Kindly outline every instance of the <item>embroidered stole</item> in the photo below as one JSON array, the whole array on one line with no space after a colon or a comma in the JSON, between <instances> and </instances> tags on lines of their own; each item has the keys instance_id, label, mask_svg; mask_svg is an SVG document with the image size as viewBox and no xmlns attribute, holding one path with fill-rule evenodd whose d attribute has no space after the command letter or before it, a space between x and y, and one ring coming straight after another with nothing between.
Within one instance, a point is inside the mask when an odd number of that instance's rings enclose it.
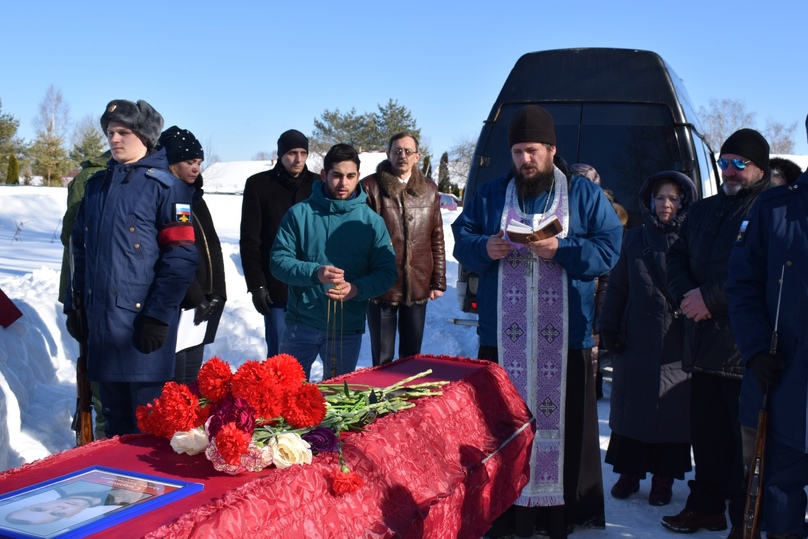
<instances>
[{"instance_id":1,"label":"embroidered stole","mask_svg":"<svg viewBox=\"0 0 808 539\"><path fill-rule=\"evenodd\" d=\"M541 259L524 246L520 246L501 261L498 274L498 303L501 307L498 314L498 344L500 362L536 419L536 435L533 443L530 464L530 479L515 504L530 507L564 505L563 475L565 394L568 340L568 282L566 272L560 264L550 260ZM546 215L555 215L564 228L558 237L566 237L569 229L569 210L566 178L556 170L555 193L554 199L546 211ZM514 180L507 187L505 207L502 216L502 230L512 218L532 224L534 228L546 216L542 214L528 215L521 212Z\"/></svg>"}]
</instances>

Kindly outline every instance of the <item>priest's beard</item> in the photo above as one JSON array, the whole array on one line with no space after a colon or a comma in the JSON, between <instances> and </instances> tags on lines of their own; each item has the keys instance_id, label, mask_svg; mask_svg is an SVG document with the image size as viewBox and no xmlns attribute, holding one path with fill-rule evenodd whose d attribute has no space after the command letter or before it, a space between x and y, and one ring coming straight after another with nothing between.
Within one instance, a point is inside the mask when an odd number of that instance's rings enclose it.
<instances>
[{"instance_id":1,"label":"priest's beard","mask_svg":"<svg viewBox=\"0 0 808 539\"><path fill-rule=\"evenodd\" d=\"M523 200L536 197L547 191L549 191L553 184L554 174L554 167L550 164L549 169L544 171L540 171L536 168L518 170L514 172L518 196Z\"/></svg>"}]
</instances>

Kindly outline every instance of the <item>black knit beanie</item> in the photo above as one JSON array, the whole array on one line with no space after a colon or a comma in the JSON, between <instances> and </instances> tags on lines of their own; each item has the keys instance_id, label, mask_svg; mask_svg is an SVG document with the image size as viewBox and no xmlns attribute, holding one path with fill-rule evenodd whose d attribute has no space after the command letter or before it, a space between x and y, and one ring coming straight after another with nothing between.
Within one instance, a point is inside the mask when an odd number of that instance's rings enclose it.
<instances>
[{"instance_id":1,"label":"black knit beanie","mask_svg":"<svg viewBox=\"0 0 808 539\"><path fill-rule=\"evenodd\" d=\"M730 135L722 145L720 151L720 155L729 154L735 154L750 160L764 172L764 178L768 178L770 174L769 157L770 148L768 143L764 137L757 131L749 128L745 128L737 131Z\"/></svg>"},{"instance_id":2,"label":"black knit beanie","mask_svg":"<svg viewBox=\"0 0 808 539\"><path fill-rule=\"evenodd\" d=\"M112 122L120 123L133 131L152 146L157 142L163 127L163 117L148 103L140 99L136 103L127 100L119 99L110 101L100 119L102 130L106 135L108 124Z\"/></svg>"},{"instance_id":3,"label":"black knit beanie","mask_svg":"<svg viewBox=\"0 0 808 539\"><path fill-rule=\"evenodd\" d=\"M278 140L278 157L283 157L288 151L299 148L306 150L308 153L309 142L306 136L302 133L294 129L290 129L283 133Z\"/></svg>"},{"instance_id":4,"label":"black knit beanie","mask_svg":"<svg viewBox=\"0 0 808 539\"><path fill-rule=\"evenodd\" d=\"M537 105L528 105L515 114L508 125L508 138L509 148L515 144L529 142L549 144L555 146L556 142L553 119L549 112L543 108Z\"/></svg>"},{"instance_id":5,"label":"black knit beanie","mask_svg":"<svg viewBox=\"0 0 808 539\"><path fill-rule=\"evenodd\" d=\"M200 159L204 160L204 152L200 143L190 131L185 129L181 129L176 126L172 126L164 131L161 135L159 141L160 145L165 148L167 157L169 164L174 164L183 161L195 159Z\"/></svg>"}]
</instances>

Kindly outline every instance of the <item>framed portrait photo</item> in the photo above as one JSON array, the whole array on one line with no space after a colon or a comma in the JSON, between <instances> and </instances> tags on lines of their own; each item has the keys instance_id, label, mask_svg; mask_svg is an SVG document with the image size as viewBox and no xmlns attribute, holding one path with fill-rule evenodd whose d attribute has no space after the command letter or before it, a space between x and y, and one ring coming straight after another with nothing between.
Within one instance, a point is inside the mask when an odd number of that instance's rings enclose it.
<instances>
[{"instance_id":1,"label":"framed portrait photo","mask_svg":"<svg viewBox=\"0 0 808 539\"><path fill-rule=\"evenodd\" d=\"M85 537L202 490L203 484L183 481L103 467L91 467L0 496L0 537L19 539L61 539Z\"/></svg>"}]
</instances>

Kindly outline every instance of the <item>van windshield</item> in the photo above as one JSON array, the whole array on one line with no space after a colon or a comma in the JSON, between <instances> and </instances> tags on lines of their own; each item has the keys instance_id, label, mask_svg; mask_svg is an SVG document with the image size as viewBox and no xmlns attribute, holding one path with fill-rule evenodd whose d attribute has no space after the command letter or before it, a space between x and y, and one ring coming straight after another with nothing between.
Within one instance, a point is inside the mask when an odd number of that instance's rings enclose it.
<instances>
[{"instance_id":1,"label":"van windshield","mask_svg":"<svg viewBox=\"0 0 808 539\"><path fill-rule=\"evenodd\" d=\"M557 152L569 163L588 163L599 171L603 188L611 190L617 201L629 211L630 227L641 224L637 194L645 178L657 172L678 169L682 160L670 110L665 104L613 103L538 103L551 113L556 124ZM480 169L475 188L489 180L501 176L511 165L510 151L507 147L507 126L512 116L525 105L520 103L503 105L487 142L497 141L502 147L486 147L483 154L490 157L488 170Z\"/></svg>"}]
</instances>

